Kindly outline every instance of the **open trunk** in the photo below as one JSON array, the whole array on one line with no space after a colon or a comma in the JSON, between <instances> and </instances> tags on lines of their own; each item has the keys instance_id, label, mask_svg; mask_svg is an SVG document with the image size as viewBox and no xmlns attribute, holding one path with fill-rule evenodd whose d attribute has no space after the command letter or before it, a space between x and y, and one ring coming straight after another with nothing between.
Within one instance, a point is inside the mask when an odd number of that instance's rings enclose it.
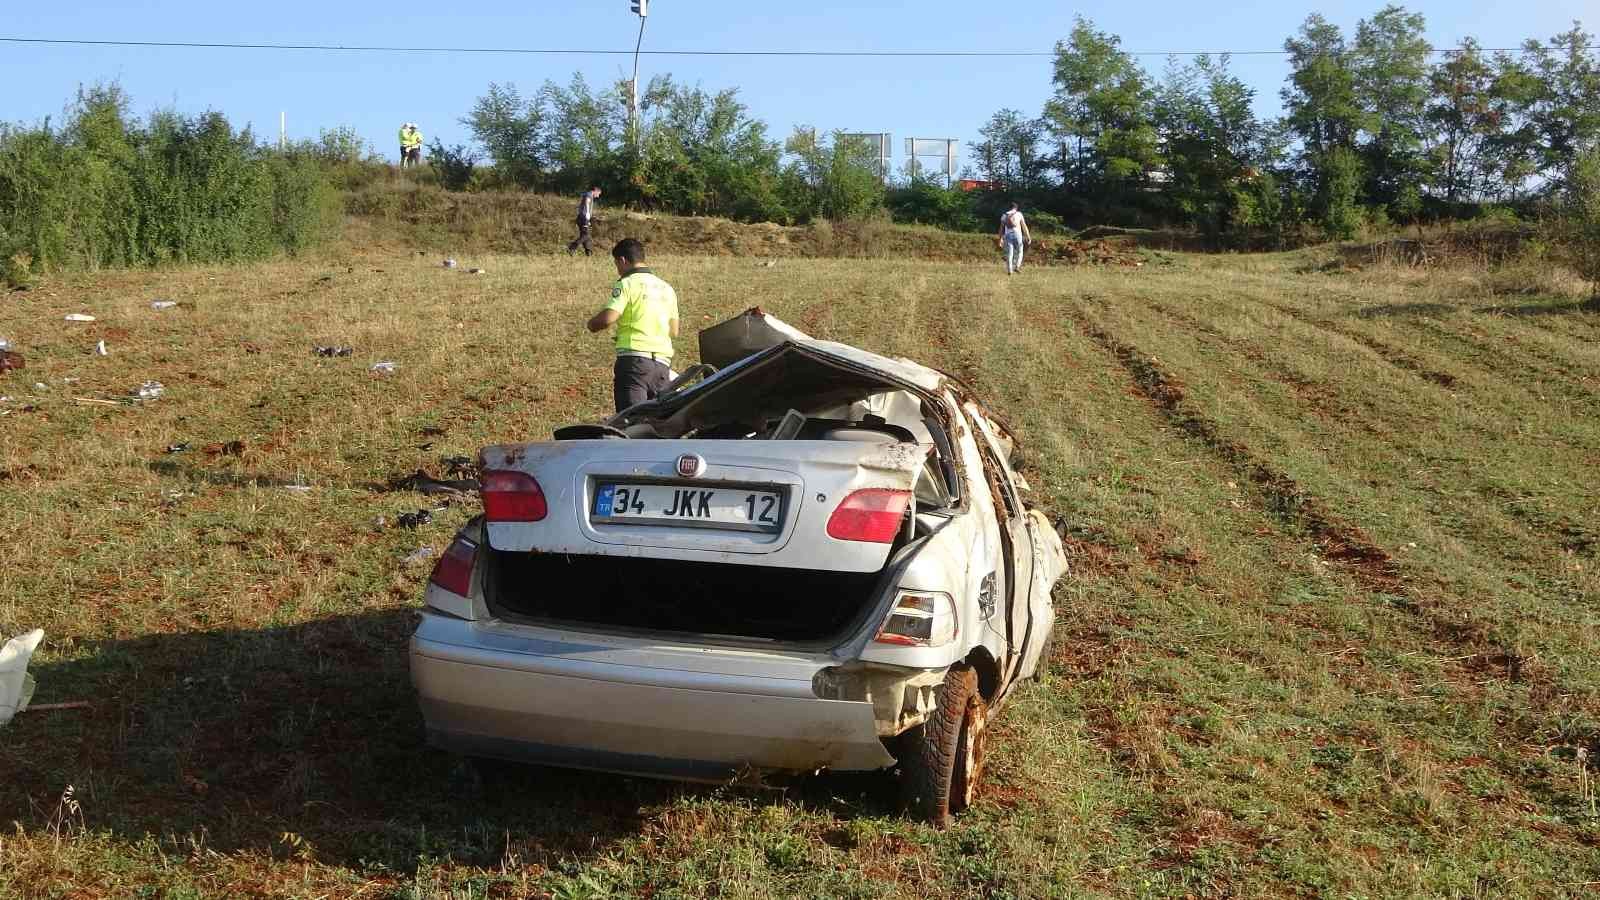
<instances>
[{"instance_id":1,"label":"open trunk","mask_svg":"<svg viewBox=\"0 0 1600 900\"><path fill-rule=\"evenodd\" d=\"M503 618L608 630L645 630L805 644L831 641L841 638L877 605L880 573L801 570L653 558L493 552L487 597L491 611Z\"/></svg>"}]
</instances>

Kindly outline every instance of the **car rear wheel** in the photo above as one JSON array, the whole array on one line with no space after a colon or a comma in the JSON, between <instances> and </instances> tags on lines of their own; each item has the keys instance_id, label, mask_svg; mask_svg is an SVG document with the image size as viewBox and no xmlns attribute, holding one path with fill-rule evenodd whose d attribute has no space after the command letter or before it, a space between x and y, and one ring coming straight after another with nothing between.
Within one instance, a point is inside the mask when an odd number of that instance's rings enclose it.
<instances>
[{"instance_id":1,"label":"car rear wheel","mask_svg":"<svg viewBox=\"0 0 1600 900\"><path fill-rule=\"evenodd\" d=\"M972 805L983 765L987 709L978 687L976 671L961 665L950 670L940 688L936 708L927 721L906 733L904 744L906 751L902 763L902 795L909 811L939 828L947 827L953 815Z\"/></svg>"}]
</instances>

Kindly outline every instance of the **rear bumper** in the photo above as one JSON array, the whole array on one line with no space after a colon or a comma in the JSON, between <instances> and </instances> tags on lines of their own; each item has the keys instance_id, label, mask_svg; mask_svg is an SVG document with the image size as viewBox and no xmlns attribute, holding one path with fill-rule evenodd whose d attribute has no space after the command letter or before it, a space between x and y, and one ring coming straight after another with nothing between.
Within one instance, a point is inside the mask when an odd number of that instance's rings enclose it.
<instances>
[{"instance_id":1,"label":"rear bumper","mask_svg":"<svg viewBox=\"0 0 1600 900\"><path fill-rule=\"evenodd\" d=\"M687 654L546 639L513 640L491 627L427 614L411 644L411 671L431 744L453 751L569 767L719 782L746 770L875 770L895 763L877 736L871 703L816 699L811 689L811 676L830 661L791 658L778 665L758 654Z\"/></svg>"}]
</instances>

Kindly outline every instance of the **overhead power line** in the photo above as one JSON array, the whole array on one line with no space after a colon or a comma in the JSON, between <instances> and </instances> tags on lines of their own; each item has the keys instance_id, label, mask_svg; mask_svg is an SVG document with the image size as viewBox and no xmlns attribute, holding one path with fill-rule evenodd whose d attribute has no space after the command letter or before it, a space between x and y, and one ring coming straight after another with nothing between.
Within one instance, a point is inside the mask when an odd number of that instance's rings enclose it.
<instances>
[{"instance_id":1,"label":"overhead power line","mask_svg":"<svg viewBox=\"0 0 1600 900\"><path fill-rule=\"evenodd\" d=\"M444 53L619 56L632 55L635 51L626 49L360 45L174 41L154 41L0 37L0 42L17 44L291 51L393 53ZM1055 50L942 49L910 50L830 50L812 49L720 50L660 50L643 50L641 55L698 57L1054 57ZM1264 56L1287 55L1291 52L1283 49L1246 49L1242 50L1137 50L1121 51L1131 56ZM1472 51L1484 53L1521 51L1522 47L1474 47ZM1429 48L1428 54L1454 54L1468 52L1466 48Z\"/></svg>"}]
</instances>

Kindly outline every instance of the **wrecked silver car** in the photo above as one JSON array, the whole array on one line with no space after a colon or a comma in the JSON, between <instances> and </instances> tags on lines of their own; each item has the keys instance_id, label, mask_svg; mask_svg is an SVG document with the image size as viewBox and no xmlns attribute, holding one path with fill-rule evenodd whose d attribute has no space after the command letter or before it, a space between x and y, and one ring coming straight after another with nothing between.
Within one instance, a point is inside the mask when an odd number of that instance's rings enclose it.
<instances>
[{"instance_id":1,"label":"wrecked silver car","mask_svg":"<svg viewBox=\"0 0 1600 900\"><path fill-rule=\"evenodd\" d=\"M1024 480L1010 468L1014 438L957 380L915 363L809 337L754 310L701 334L702 363L661 396L598 424L561 429L553 441L487 447L481 452L483 515L463 528L435 568L411 647L411 670L431 744L456 752L626 773L715 781L775 771L898 769L912 810L940 825L971 802L983 755L985 724L1018 684L1036 673L1054 620L1050 589L1065 568L1061 542L1042 514L1026 507Z\"/></svg>"}]
</instances>

